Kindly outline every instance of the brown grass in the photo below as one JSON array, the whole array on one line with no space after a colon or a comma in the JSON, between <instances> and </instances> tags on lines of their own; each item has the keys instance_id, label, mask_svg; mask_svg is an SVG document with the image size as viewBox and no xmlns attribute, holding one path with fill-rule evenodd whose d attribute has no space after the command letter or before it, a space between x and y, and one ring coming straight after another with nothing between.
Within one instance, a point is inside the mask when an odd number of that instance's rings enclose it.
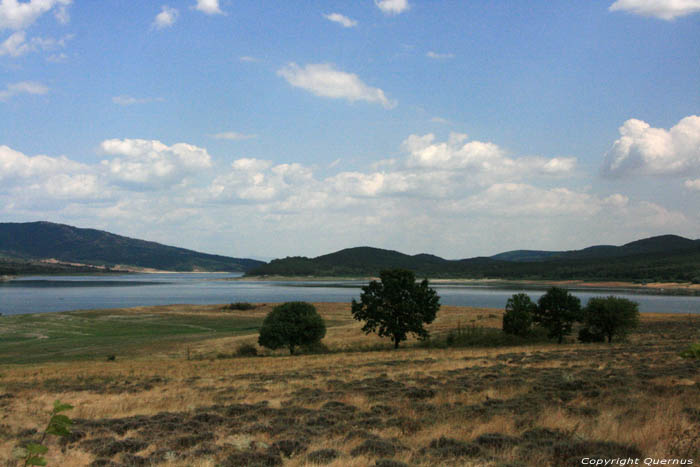
<instances>
[{"instance_id":1,"label":"brown grass","mask_svg":"<svg viewBox=\"0 0 700 467\"><path fill-rule=\"evenodd\" d=\"M348 314L349 305L322 303L316 305L325 319L340 324L329 329L325 343L334 350L358 346L387 345L387 350L286 357L281 351L269 357L218 359L208 357L256 339L249 336L213 339L192 345L192 353L204 358L190 361L164 353L115 362L98 361L9 366L0 367L0 459L11 459L13 448L23 439L32 438L21 431L44 426L53 401L59 399L76 406L68 415L80 420L75 429L86 432L84 438L61 448L56 440L50 441L49 465L87 466L99 456L89 451L88 439L144 439L148 446L132 454L165 466L225 466L231 455L269 452L269 447L283 439L304 440L306 450L282 459L286 466L308 466L307 454L322 449L335 449L341 454L327 466L366 466L385 456L410 465L501 465L512 462L528 465L560 465L556 449L551 447L603 441L616 443L610 454L632 447L646 457L673 458L698 456L700 421L689 413L700 408L700 364L677 357L679 349L698 336L700 317L644 314L640 328L627 343L608 345L555 344L491 349L428 349L412 347L410 342L397 351L389 349L391 343L363 334ZM199 424L192 434L211 433L211 439L180 450L168 444L184 433L137 426L119 434L111 428L128 416L157 417L165 411L184 424L199 414L219 415L224 421ZM501 310L445 306L430 329L435 334L466 324L500 327ZM446 457L428 447L441 436L467 443L482 443L479 455ZM397 449L393 455L349 454L369 437L377 437ZM524 440L529 430L541 428L556 430L552 438L535 447ZM495 433L516 439L515 444L489 445L480 438ZM108 381L110 393L80 387L87 381ZM184 307L160 308L149 312L168 313L194 312ZM107 458L129 465L127 452L116 453ZM266 314L270 305L236 314ZM228 412L235 404L243 405L247 415ZM105 422L102 427L89 426L96 419ZM337 402L352 407L348 413ZM165 448L172 454L157 456ZM196 449L204 447L209 451L198 454Z\"/></svg>"}]
</instances>

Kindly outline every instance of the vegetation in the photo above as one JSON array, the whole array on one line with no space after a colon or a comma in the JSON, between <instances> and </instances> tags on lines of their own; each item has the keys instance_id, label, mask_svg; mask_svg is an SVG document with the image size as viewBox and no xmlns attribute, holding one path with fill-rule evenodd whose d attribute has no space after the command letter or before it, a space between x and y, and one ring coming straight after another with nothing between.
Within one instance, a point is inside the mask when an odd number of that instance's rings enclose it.
<instances>
[{"instance_id":1,"label":"vegetation","mask_svg":"<svg viewBox=\"0 0 700 467\"><path fill-rule=\"evenodd\" d=\"M313 305L305 302L287 302L274 308L263 321L258 340L259 345L275 350L286 346L293 356L298 346L309 345L319 342L326 335L326 327L323 319L318 313Z\"/></svg>"},{"instance_id":2,"label":"vegetation","mask_svg":"<svg viewBox=\"0 0 700 467\"><path fill-rule=\"evenodd\" d=\"M137 267L179 271L244 271L263 265L261 261L206 254L194 251L121 236L98 230L78 228L66 225L46 222L32 222L30 223L0 223L0 254L16 259L29 260L53 258L63 262L82 263L109 267L115 265L125 265Z\"/></svg>"},{"instance_id":3,"label":"vegetation","mask_svg":"<svg viewBox=\"0 0 700 467\"><path fill-rule=\"evenodd\" d=\"M548 330L548 336L551 338L556 338L559 344L563 343L563 338L571 333L572 329L573 323L581 320L581 310L580 299L574 296L564 288L556 287L551 287L538 301L537 306L534 311L533 321Z\"/></svg>"},{"instance_id":4,"label":"vegetation","mask_svg":"<svg viewBox=\"0 0 700 467\"><path fill-rule=\"evenodd\" d=\"M383 269L400 268L410 270L419 276L438 278L497 278L511 280L567 280L576 279L587 280L662 281L697 282L700 278L700 240L691 240L668 235L636 241L620 247L608 246L591 247L583 250L567 252L541 252L549 255L528 254L513 252L488 258L482 257L458 260L447 260L433 255L423 254L410 256L399 252L367 247L351 248L314 258L296 257L277 259L248 271L247 275L315 276L358 277L376 276Z\"/></svg>"},{"instance_id":5,"label":"vegetation","mask_svg":"<svg viewBox=\"0 0 700 467\"><path fill-rule=\"evenodd\" d=\"M700 315L641 314L639 326L631 330L626 340L607 345L558 344L532 341L522 346L487 347L476 343L485 334L522 343L541 332L536 326L526 339L501 332L503 310L443 305L435 320L427 326L433 343L453 333L476 344L463 348L424 348L411 337L396 351L387 339L365 334L350 314L351 303L317 303L317 310L329 325L324 341L331 353L288 356L285 351L257 350L263 357L215 359L216 351L234 352L243 343L254 343L258 334L211 333L206 340L192 341L194 362L169 347L154 349L155 343L173 338L163 333L113 362L104 362L104 353L96 360L3 365L0 369L0 413L9 415L0 420L0 459L10 459L15 446L42 437L34 428L46 423L40 409L64 393L80 403L71 412L72 434L66 438L46 437L49 465L152 465L213 467L231 465L305 466L328 462L334 466L536 465L549 466L581 465L582 458L697 459L700 454L698 392L700 381L700 359L679 359L678 354L700 339ZM185 309L173 306L162 321L184 314L218 316L222 324L253 317L260 320L273 306L265 305L249 311L222 311L222 305ZM47 335L53 326L70 326L70 314L60 319L34 322L33 333ZM35 339L27 354L55 338ZM162 308L142 308L137 315L161 314ZM128 312L111 311L113 325ZM75 327L76 334L90 329Z\"/></svg>"},{"instance_id":6,"label":"vegetation","mask_svg":"<svg viewBox=\"0 0 700 467\"><path fill-rule=\"evenodd\" d=\"M70 427L74 422L65 415L61 413L74 408L70 405L61 403L59 400L55 400L49 421L38 442L28 442L23 446L19 446L18 453L18 457L24 461L24 466L43 466L48 465L44 456L48 451L48 447L44 445L47 435L52 435L62 437L66 437L70 435Z\"/></svg>"},{"instance_id":7,"label":"vegetation","mask_svg":"<svg viewBox=\"0 0 700 467\"><path fill-rule=\"evenodd\" d=\"M685 350L683 350L680 354L681 357L689 359L695 359L700 360L700 342L690 344Z\"/></svg>"},{"instance_id":8,"label":"vegetation","mask_svg":"<svg viewBox=\"0 0 700 467\"><path fill-rule=\"evenodd\" d=\"M534 315L536 311L536 306L527 294L521 293L515 295L508 299L503 317L503 324L502 328L505 333L524 337L530 333Z\"/></svg>"},{"instance_id":9,"label":"vegetation","mask_svg":"<svg viewBox=\"0 0 700 467\"><path fill-rule=\"evenodd\" d=\"M354 319L365 323L362 329L367 334L375 332L381 337L390 336L395 348L399 348L399 343L407 339L407 335L411 333L421 339L426 339L430 335L423 325L433 322L440 307L438 294L429 286L427 278L417 285L414 273L408 270L394 269L380 272L380 281L371 281L368 286L363 286L359 302L352 300L351 311Z\"/></svg>"},{"instance_id":10,"label":"vegetation","mask_svg":"<svg viewBox=\"0 0 700 467\"><path fill-rule=\"evenodd\" d=\"M223 308L226 310L250 310L255 309L255 305L252 304L247 302L233 302Z\"/></svg>"},{"instance_id":11,"label":"vegetation","mask_svg":"<svg viewBox=\"0 0 700 467\"><path fill-rule=\"evenodd\" d=\"M638 303L621 297L608 296L591 298L583 311L582 321L584 325L579 334L579 340L593 342L605 340L610 344L614 337L623 337L639 325L639 316Z\"/></svg>"}]
</instances>

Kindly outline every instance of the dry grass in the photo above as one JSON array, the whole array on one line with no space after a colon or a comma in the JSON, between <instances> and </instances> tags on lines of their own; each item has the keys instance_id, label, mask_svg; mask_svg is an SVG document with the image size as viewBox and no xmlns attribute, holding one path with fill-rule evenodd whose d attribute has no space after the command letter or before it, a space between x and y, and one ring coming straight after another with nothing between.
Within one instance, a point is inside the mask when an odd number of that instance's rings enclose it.
<instances>
[{"instance_id":1,"label":"dry grass","mask_svg":"<svg viewBox=\"0 0 700 467\"><path fill-rule=\"evenodd\" d=\"M230 465L317 465L312 461L326 452L329 466L367 466L384 457L411 465L565 465L586 453L625 457L630 452L657 458L697 457L700 446L700 363L677 357L679 349L698 336L700 317L644 314L641 328L625 344L603 345L568 344L486 349L427 349L408 346L402 349L315 355L189 360L171 353L149 354L128 360L36 364L0 367L0 459L9 459L16 444L33 436L26 430L43 426L53 401L59 399L76 406L68 415L78 420L75 428L85 436L62 447L52 439L48 465L88 465L99 458L127 465L201 466ZM326 343L331 349L392 344L361 333L359 324L349 319L347 304L317 304L322 316L338 325L329 329ZM500 310L444 307L430 330L436 334L469 323L498 327ZM209 356L255 340L249 336L205 340L191 347L194 355ZM299 444L288 456L275 451L274 446L284 440ZM159 309L148 312L167 313L195 312L181 307ZM268 306L236 314L251 316L269 311ZM129 452L129 440L141 442Z\"/></svg>"}]
</instances>

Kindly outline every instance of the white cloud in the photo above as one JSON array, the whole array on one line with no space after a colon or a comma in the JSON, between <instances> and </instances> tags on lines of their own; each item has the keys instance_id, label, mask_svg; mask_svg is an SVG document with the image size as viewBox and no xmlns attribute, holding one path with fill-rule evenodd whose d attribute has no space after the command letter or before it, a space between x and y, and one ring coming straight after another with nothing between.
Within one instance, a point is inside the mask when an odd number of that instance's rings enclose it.
<instances>
[{"instance_id":1,"label":"white cloud","mask_svg":"<svg viewBox=\"0 0 700 467\"><path fill-rule=\"evenodd\" d=\"M0 0L0 30L8 29L17 30L25 29L35 22L41 15L49 11L55 7L58 7L57 18L60 22L68 18L65 8L72 3L72 0L32 0L25 2L21 2L17 0Z\"/></svg>"},{"instance_id":2,"label":"white cloud","mask_svg":"<svg viewBox=\"0 0 700 467\"><path fill-rule=\"evenodd\" d=\"M467 170L472 174L482 174L490 179L501 177L517 177L534 174L551 175L570 175L576 167L576 159L572 157L563 157L547 158L536 156L513 158L507 157L505 151L497 145L491 142L467 141L467 134L451 133L447 142L436 143L434 134L418 135L411 135L403 142L403 147L409 154L407 161L407 166L437 170Z\"/></svg>"},{"instance_id":3,"label":"white cloud","mask_svg":"<svg viewBox=\"0 0 700 467\"><path fill-rule=\"evenodd\" d=\"M7 55L14 57L18 57L27 53L39 50L49 51L65 47L67 41L74 36L68 35L60 39L35 37L28 41L26 39L26 33L23 31L17 31L8 37L5 41L0 44L0 56Z\"/></svg>"},{"instance_id":4,"label":"white cloud","mask_svg":"<svg viewBox=\"0 0 700 467\"><path fill-rule=\"evenodd\" d=\"M152 25L152 27L159 30L173 26L177 19L179 15L178 10L170 7L164 4L161 8L161 12L157 14Z\"/></svg>"},{"instance_id":5,"label":"white cloud","mask_svg":"<svg viewBox=\"0 0 700 467\"><path fill-rule=\"evenodd\" d=\"M449 59L454 58L454 54L450 53L438 53L431 51L430 51L426 53L426 57L433 59L439 59L437 60L444 59Z\"/></svg>"},{"instance_id":6,"label":"white cloud","mask_svg":"<svg viewBox=\"0 0 700 467\"><path fill-rule=\"evenodd\" d=\"M212 138L219 139L231 140L235 141L253 139L257 138L257 134L248 134L230 131L228 132L223 132L211 135Z\"/></svg>"},{"instance_id":7,"label":"white cloud","mask_svg":"<svg viewBox=\"0 0 700 467\"><path fill-rule=\"evenodd\" d=\"M165 100L162 98L138 98L126 95L122 95L118 96L112 97L112 103L122 106L127 106L155 102L162 102Z\"/></svg>"},{"instance_id":8,"label":"white cloud","mask_svg":"<svg viewBox=\"0 0 700 467\"><path fill-rule=\"evenodd\" d=\"M177 183L181 181L189 171L196 171L211 167L211 158L205 149L185 143L179 143L168 146L157 140L127 139L112 139L101 142L101 150L107 154L121 156L110 160L103 160L101 164L115 181L147 188L154 188Z\"/></svg>"},{"instance_id":9,"label":"white cloud","mask_svg":"<svg viewBox=\"0 0 700 467\"><path fill-rule=\"evenodd\" d=\"M352 102L359 100L374 103L380 103L384 108L389 109L396 106L396 102L387 98L383 90L366 85L357 75L338 70L331 64L310 64L302 68L295 63L291 63L277 72L281 76L285 78L291 85L304 89L320 97L346 99Z\"/></svg>"},{"instance_id":10,"label":"white cloud","mask_svg":"<svg viewBox=\"0 0 700 467\"><path fill-rule=\"evenodd\" d=\"M250 56L241 56L240 58L239 56L239 61L244 62L250 62L248 63L258 62L261 60L257 58Z\"/></svg>"},{"instance_id":11,"label":"white cloud","mask_svg":"<svg viewBox=\"0 0 700 467\"><path fill-rule=\"evenodd\" d=\"M610 11L624 11L638 15L654 17L666 20L672 20L676 18L686 16L695 13L700 12L700 0L616 0L609 8Z\"/></svg>"},{"instance_id":12,"label":"white cloud","mask_svg":"<svg viewBox=\"0 0 700 467\"><path fill-rule=\"evenodd\" d=\"M409 9L410 7L407 0L375 0L375 5L384 13L390 15L396 15L401 13Z\"/></svg>"},{"instance_id":13,"label":"white cloud","mask_svg":"<svg viewBox=\"0 0 700 467\"><path fill-rule=\"evenodd\" d=\"M684 182L684 186L688 189L698 191L700 191L700 178L692 180L687 180Z\"/></svg>"},{"instance_id":14,"label":"white cloud","mask_svg":"<svg viewBox=\"0 0 700 467\"><path fill-rule=\"evenodd\" d=\"M83 171L87 169L85 165L74 162L63 156L55 158L44 155L39 155L31 157L4 145L0 145L0 179L5 183L12 179L17 178L44 177L58 174L64 172L70 172Z\"/></svg>"},{"instance_id":15,"label":"white cloud","mask_svg":"<svg viewBox=\"0 0 700 467\"><path fill-rule=\"evenodd\" d=\"M8 84L4 90L0 90L0 102L6 101L15 96L20 94L41 95L48 93L49 89L44 85L40 83L26 81L16 83Z\"/></svg>"},{"instance_id":16,"label":"white cloud","mask_svg":"<svg viewBox=\"0 0 700 467\"><path fill-rule=\"evenodd\" d=\"M627 120L619 130L621 136L613 145L606 155L603 167L603 173L608 176L625 176L634 174L655 175L674 175L700 172L700 116L693 115L684 118L669 130L651 127L648 123L635 119Z\"/></svg>"},{"instance_id":17,"label":"white cloud","mask_svg":"<svg viewBox=\"0 0 700 467\"><path fill-rule=\"evenodd\" d=\"M331 21L339 24L346 28L354 27L358 25L357 21L351 19L341 14L337 13L333 13L329 14L325 14L324 17Z\"/></svg>"},{"instance_id":18,"label":"white cloud","mask_svg":"<svg viewBox=\"0 0 700 467\"><path fill-rule=\"evenodd\" d=\"M217 14L223 14L223 12L220 8L219 4L219 0L196 0L196 4L194 8L197 10L210 15Z\"/></svg>"}]
</instances>

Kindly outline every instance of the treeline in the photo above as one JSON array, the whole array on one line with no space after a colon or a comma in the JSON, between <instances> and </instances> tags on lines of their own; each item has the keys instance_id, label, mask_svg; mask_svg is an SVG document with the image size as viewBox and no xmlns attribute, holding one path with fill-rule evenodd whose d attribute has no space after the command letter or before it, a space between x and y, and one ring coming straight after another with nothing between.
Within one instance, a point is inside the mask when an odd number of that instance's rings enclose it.
<instances>
[{"instance_id":1,"label":"treeline","mask_svg":"<svg viewBox=\"0 0 700 467\"><path fill-rule=\"evenodd\" d=\"M460 260L446 260L432 255L419 255L411 256L396 252L365 247L350 249L316 258L292 257L274 260L267 264L251 270L246 274L257 276L271 275L292 276L320 276L343 277L377 276L381 270L389 268L403 268L413 271L416 275L434 278L469 278L473 279L494 278L513 280L611 280L644 282L671 281L700 283L700 244L692 248L680 251L659 252L626 256L600 257L580 259L556 259L527 262L504 261L485 257Z\"/></svg>"}]
</instances>

